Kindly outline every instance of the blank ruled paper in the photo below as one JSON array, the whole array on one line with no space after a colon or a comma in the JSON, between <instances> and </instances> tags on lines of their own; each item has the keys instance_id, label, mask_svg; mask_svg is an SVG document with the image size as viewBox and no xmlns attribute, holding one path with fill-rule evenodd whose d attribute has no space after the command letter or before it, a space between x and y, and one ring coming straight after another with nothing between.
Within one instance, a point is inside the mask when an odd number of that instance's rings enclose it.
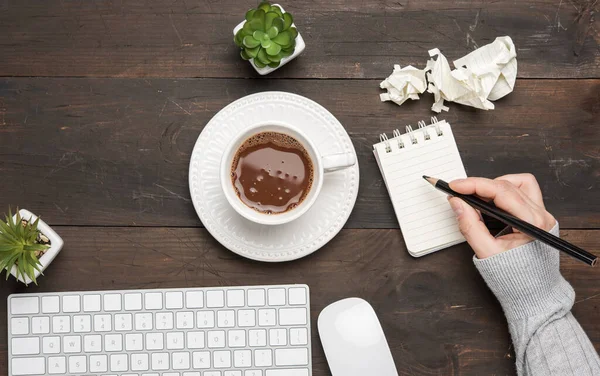
<instances>
[{"instance_id":1,"label":"blank ruled paper","mask_svg":"<svg viewBox=\"0 0 600 376\"><path fill-rule=\"evenodd\" d=\"M435 124L415 130L410 133L374 145L374 153L386 185L409 252L413 256L417 257L466 241L459 231L457 222L444 193L437 190L422 178L423 174L447 181L467 177L449 124L443 120ZM438 136L438 128L444 135ZM388 144L390 151L386 151Z\"/></svg>"}]
</instances>

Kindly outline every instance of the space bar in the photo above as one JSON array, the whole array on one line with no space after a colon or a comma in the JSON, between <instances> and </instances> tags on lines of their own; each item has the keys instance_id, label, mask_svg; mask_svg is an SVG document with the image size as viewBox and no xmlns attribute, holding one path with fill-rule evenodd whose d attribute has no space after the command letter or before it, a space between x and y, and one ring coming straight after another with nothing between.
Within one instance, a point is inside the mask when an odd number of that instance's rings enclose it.
<instances>
[{"instance_id":1,"label":"space bar","mask_svg":"<svg viewBox=\"0 0 600 376\"><path fill-rule=\"evenodd\" d=\"M283 369L267 370L266 372L266 376L309 376L309 372L308 369L304 368L302 369Z\"/></svg>"}]
</instances>

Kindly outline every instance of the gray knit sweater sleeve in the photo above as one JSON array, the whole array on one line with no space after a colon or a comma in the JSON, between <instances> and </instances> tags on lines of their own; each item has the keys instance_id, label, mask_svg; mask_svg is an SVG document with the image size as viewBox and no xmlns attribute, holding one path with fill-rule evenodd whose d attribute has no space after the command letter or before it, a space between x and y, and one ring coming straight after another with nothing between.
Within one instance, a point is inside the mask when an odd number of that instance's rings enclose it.
<instances>
[{"instance_id":1,"label":"gray knit sweater sleeve","mask_svg":"<svg viewBox=\"0 0 600 376\"><path fill-rule=\"evenodd\" d=\"M559 251L536 240L527 244L485 259L474 258L474 263L486 282L501 304L507 319L516 354L516 365L518 374L530 376L545 375L600 375L600 359L588 337L570 311L573 305L575 294L573 289L559 272ZM559 233L558 224L551 231L555 236Z\"/></svg>"}]
</instances>

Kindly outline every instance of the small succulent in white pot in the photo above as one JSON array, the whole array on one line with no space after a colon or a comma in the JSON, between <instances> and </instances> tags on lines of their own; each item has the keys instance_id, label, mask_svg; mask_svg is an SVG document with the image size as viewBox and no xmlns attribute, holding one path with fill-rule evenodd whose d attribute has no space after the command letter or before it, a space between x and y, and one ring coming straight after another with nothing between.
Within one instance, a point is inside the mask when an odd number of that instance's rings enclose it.
<instances>
[{"instance_id":1,"label":"small succulent in white pot","mask_svg":"<svg viewBox=\"0 0 600 376\"><path fill-rule=\"evenodd\" d=\"M62 248L63 244L62 238L43 221L28 210L21 209L13 216L10 210L4 221L0 221L0 268L8 271L20 281L27 285L32 282L37 284L37 279L53 260Z\"/></svg>"},{"instance_id":2,"label":"small succulent in white pot","mask_svg":"<svg viewBox=\"0 0 600 376\"><path fill-rule=\"evenodd\" d=\"M295 26L292 15L280 6L265 1L259 4L257 8L251 9L247 12L244 20L234 28L233 32L236 45L241 48L241 56L244 60L248 60L257 72L262 75L268 74L289 62L300 54L305 48L305 43Z\"/></svg>"}]
</instances>

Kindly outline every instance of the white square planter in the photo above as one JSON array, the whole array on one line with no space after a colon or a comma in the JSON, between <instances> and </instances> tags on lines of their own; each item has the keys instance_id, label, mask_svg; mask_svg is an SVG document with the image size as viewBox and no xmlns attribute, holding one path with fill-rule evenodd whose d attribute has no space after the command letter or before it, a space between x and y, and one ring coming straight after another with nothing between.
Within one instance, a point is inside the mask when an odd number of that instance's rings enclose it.
<instances>
[{"instance_id":1,"label":"white square planter","mask_svg":"<svg viewBox=\"0 0 600 376\"><path fill-rule=\"evenodd\" d=\"M40 219L38 223L38 230L49 239L51 243L50 247L42 256L39 260L41 264L40 271L35 271L35 277L38 278L41 274L55 258L62 248L64 243L61 237L48 225L44 221ZM32 213L25 209L20 209L19 212L22 219L29 221L35 221L38 217ZM13 266L10 273L26 285L32 283L32 280L26 275L24 281L21 276L17 277L17 273L16 266ZM16 213L13 218L16 220Z\"/></svg>"},{"instance_id":2,"label":"white square planter","mask_svg":"<svg viewBox=\"0 0 600 376\"><path fill-rule=\"evenodd\" d=\"M254 63L254 59L248 60L254 69L261 75L266 75L278 69L286 64L295 58L303 52L305 48L305 43L299 31L296 40L296 46L293 54L289 56L282 59L279 66L274 68L267 66L263 68L258 68ZM244 20L236 26L233 30L234 37L237 33L243 26L246 21ZM271 4L279 6L284 13L286 12L281 5L277 4ZM295 27L294 22L291 27Z\"/></svg>"}]
</instances>

